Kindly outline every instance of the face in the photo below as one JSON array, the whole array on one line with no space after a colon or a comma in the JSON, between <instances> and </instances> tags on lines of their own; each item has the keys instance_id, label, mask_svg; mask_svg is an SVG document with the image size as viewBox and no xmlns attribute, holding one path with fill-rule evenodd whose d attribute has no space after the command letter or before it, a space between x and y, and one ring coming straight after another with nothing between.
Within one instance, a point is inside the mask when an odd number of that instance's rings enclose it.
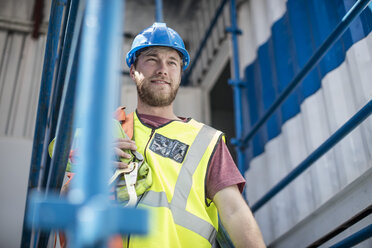
<instances>
[{"instance_id":1,"label":"face","mask_svg":"<svg viewBox=\"0 0 372 248\"><path fill-rule=\"evenodd\" d=\"M137 58L136 62L136 66L132 65L130 69L130 77L136 82L138 95L141 101L147 105L159 107L168 106L174 101L181 81L181 70L182 60L177 51L171 48L163 47L153 47L155 48L150 48L141 53Z\"/></svg>"}]
</instances>

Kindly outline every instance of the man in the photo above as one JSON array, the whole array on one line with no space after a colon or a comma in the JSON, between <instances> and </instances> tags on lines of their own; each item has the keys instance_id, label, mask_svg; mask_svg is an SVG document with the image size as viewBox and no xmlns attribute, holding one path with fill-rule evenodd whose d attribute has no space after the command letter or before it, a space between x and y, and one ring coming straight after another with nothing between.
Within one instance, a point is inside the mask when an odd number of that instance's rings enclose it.
<instances>
[{"instance_id":1,"label":"man","mask_svg":"<svg viewBox=\"0 0 372 248\"><path fill-rule=\"evenodd\" d=\"M134 38L131 50L127 54L126 61L130 69L130 76L137 85L138 102L136 111L133 116L134 141L127 139L119 139L116 144L116 155L123 157L131 157L122 150L126 149L136 150L142 154L152 170L153 178L153 184L149 190L140 197L138 206L149 209L151 214L150 234L144 237L132 235L126 243L131 247L211 247L214 242L218 225L218 215L236 247L265 247L264 243L259 229L249 208L241 195L245 181L238 171L224 142L222 133L190 118L178 117L173 111L173 102L180 84L182 71L187 68L189 61L189 55L180 36L173 30L169 28L163 23L155 23L150 27L144 30ZM119 167L124 168L128 165L121 163Z\"/></svg>"}]
</instances>

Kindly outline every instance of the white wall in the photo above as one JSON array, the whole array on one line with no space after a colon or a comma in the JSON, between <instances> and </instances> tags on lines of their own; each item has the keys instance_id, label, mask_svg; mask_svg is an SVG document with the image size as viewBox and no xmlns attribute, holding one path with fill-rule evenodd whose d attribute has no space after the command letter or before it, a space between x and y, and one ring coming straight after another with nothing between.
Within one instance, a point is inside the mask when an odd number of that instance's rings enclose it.
<instances>
[{"instance_id":1,"label":"white wall","mask_svg":"<svg viewBox=\"0 0 372 248\"><path fill-rule=\"evenodd\" d=\"M0 137L0 200L0 247L15 248L20 246L22 231L23 219L26 195L32 145L32 141L28 139L10 138Z\"/></svg>"},{"instance_id":2,"label":"white wall","mask_svg":"<svg viewBox=\"0 0 372 248\"><path fill-rule=\"evenodd\" d=\"M38 40L32 39L30 33L32 29L31 19L34 1L20 0L6 1L2 0L0 4L0 114L0 228L0 247L20 247L24 211L28 179L36 110L37 106L42 65L44 55L45 37L43 33ZM49 18L50 0L45 2L44 21ZM40 30L45 32L45 23ZM8 28L13 31L9 33Z\"/></svg>"}]
</instances>

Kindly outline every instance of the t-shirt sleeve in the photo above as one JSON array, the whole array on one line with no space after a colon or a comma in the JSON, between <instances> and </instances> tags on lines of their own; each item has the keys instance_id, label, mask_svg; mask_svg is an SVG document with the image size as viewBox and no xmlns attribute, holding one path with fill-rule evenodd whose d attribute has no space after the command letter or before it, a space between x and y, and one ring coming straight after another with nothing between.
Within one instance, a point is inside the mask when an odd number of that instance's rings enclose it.
<instances>
[{"instance_id":1,"label":"t-shirt sleeve","mask_svg":"<svg viewBox=\"0 0 372 248\"><path fill-rule=\"evenodd\" d=\"M207 175L206 182L206 197L212 200L216 193L221 190L229 186L237 185L241 193L243 191L245 183L245 179L240 173L224 141L221 139L217 145L215 152L212 156Z\"/></svg>"}]
</instances>

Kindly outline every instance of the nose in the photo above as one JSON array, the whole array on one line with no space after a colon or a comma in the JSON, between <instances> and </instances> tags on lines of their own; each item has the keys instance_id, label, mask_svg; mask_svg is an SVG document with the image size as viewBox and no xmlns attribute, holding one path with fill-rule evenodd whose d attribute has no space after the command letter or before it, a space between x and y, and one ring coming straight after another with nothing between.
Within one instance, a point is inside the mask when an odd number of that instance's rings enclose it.
<instances>
[{"instance_id":1,"label":"nose","mask_svg":"<svg viewBox=\"0 0 372 248\"><path fill-rule=\"evenodd\" d=\"M156 73L156 74L161 75L166 75L168 74L168 70L167 65L165 61L159 61L158 66Z\"/></svg>"}]
</instances>

